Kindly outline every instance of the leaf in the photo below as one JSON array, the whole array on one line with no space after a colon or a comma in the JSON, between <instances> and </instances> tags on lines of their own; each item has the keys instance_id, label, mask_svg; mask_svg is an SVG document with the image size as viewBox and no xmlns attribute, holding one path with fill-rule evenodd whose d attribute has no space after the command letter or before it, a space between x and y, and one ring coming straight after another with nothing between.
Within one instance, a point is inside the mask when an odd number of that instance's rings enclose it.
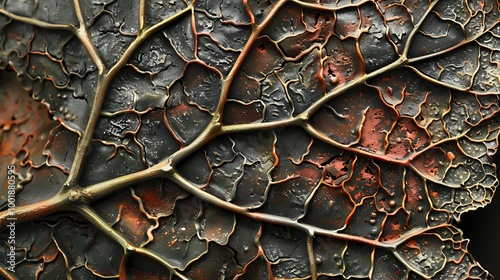
<instances>
[{"instance_id":1,"label":"leaf","mask_svg":"<svg viewBox=\"0 0 500 280\"><path fill-rule=\"evenodd\" d=\"M0 223L3 227L0 259L8 265L0 273L4 278L67 279L135 278L154 279L386 279L493 279L467 251L468 241L454 223L465 213L490 204L498 183L493 157L498 148L499 102L500 4L495 0L373 1L250 0L184 1L129 0L123 1L26 1L0 0L0 111L0 167L2 182Z\"/></svg>"}]
</instances>

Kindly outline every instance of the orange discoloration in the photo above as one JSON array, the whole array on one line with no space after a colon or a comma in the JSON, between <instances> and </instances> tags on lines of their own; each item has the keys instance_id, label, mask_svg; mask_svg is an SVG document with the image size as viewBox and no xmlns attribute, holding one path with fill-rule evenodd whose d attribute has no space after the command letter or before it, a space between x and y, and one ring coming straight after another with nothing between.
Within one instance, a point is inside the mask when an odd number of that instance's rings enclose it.
<instances>
[{"instance_id":1,"label":"orange discoloration","mask_svg":"<svg viewBox=\"0 0 500 280\"><path fill-rule=\"evenodd\" d=\"M384 150L385 144L385 140L387 132L390 127L391 119L392 116L386 114L386 110L379 108L370 108L366 113L361 132L362 138L360 142L361 146L368 149L373 152L382 153Z\"/></svg>"},{"instance_id":2,"label":"orange discoloration","mask_svg":"<svg viewBox=\"0 0 500 280\"><path fill-rule=\"evenodd\" d=\"M27 166L38 166L46 162L47 158L44 152L51 131L58 125L57 121L52 120L46 106L32 99L29 92L25 91L16 79L15 73L3 72L0 75L0 115L0 166L5 168L14 161L19 165L15 170L21 171L20 165ZM7 194L7 179L0 183L5 189L2 194ZM17 156L18 160L14 160Z\"/></svg>"},{"instance_id":3,"label":"orange discoloration","mask_svg":"<svg viewBox=\"0 0 500 280\"><path fill-rule=\"evenodd\" d=\"M437 191L433 190L431 190L430 193L430 195L434 200L435 201L438 203L439 203L441 199L440 200L439 193Z\"/></svg>"},{"instance_id":4,"label":"orange discoloration","mask_svg":"<svg viewBox=\"0 0 500 280\"><path fill-rule=\"evenodd\" d=\"M417 126L413 119L407 118L401 118L391 132L389 136L389 142L390 144L388 148L387 155L392 158L399 159L403 159L407 158L413 154L417 151L422 149L429 145L430 141L427 133L421 128Z\"/></svg>"},{"instance_id":5,"label":"orange discoloration","mask_svg":"<svg viewBox=\"0 0 500 280\"><path fill-rule=\"evenodd\" d=\"M447 152L447 158L451 161L453 161L455 159L455 155L451 152L449 152L451 151Z\"/></svg>"},{"instance_id":6,"label":"orange discoloration","mask_svg":"<svg viewBox=\"0 0 500 280\"><path fill-rule=\"evenodd\" d=\"M231 124L251 123L263 119L263 108L258 106L261 103L253 103L246 105L240 103L234 102L227 102L224 112L224 123Z\"/></svg>"}]
</instances>

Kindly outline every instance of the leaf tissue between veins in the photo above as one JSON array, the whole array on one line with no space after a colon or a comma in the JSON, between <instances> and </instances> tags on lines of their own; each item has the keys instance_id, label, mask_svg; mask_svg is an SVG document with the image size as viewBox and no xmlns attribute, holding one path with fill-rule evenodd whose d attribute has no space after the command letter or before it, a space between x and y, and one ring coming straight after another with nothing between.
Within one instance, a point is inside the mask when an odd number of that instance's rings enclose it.
<instances>
[{"instance_id":1,"label":"leaf tissue between veins","mask_svg":"<svg viewBox=\"0 0 500 280\"><path fill-rule=\"evenodd\" d=\"M0 179L1 277L7 279L348 279L490 279L494 278L468 253L468 241L454 224L465 213L490 204L498 184L493 155L497 152L500 127L500 4L498 0L378 0L265 0L126 0L112 1L0 0ZM8 202L15 195L15 205Z\"/></svg>"}]
</instances>

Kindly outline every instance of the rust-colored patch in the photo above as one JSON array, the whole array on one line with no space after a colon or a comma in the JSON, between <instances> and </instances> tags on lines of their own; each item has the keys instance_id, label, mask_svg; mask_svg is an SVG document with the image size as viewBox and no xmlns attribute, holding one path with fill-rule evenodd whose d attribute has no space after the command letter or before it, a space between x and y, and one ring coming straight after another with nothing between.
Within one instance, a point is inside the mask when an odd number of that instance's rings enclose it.
<instances>
[{"instance_id":1,"label":"rust-colored patch","mask_svg":"<svg viewBox=\"0 0 500 280\"><path fill-rule=\"evenodd\" d=\"M405 159L407 158L416 152L425 148L430 144L430 140L428 134L421 128L417 126L413 119L407 118L400 118L391 132L388 138L389 142L389 145L387 149L387 156L397 159Z\"/></svg>"},{"instance_id":2,"label":"rust-colored patch","mask_svg":"<svg viewBox=\"0 0 500 280\"><path fill-rule=\"evenodd\" d=\"M230 101L226 103L224 110L223 122L226 124L237 124L250 123L258 121L263 119L263 113L264 107L260 102L255 102L248 104L242 104L238 102L232 102Z\"/></svg>"},{"instance_id":3,"label":"rust-colored patch","mask_svg":"<svg viewBox=\"0 0 500 280\"><path fill-rule=\"evenodd\" d=\"M388 217L384 227L383 235L381 236L381 240L388 242L394 241L400 238L403 233L408 230L407 222L408 214L401 208L396 214Z\"/></svg>"},{"instance_id":4,"label":"rust-colored patch","mask_svg":"<svg viewBox=\"0 0 500 280\"><path fill-rule=\"evenodd\" d=\"M448 163L448 159L442 150L438 149L432 149L420 155L415 159L413 160L412 164L421 172L422 172L428 176L432 177L436 179L441 179L444 175L444 169Z\"/></svg>"},{"instance_id":5,"label":"rust-colored patch","mask_svg":"<svg viewBox=\"0 0 500 280\"><path fill-rule=\"evenodd\" d=\"M360 146L376 153L384 153L385 145L386 142L385 139L390 128L392 121L391 115L386 113L388 112L381 108L369 108L365 115L365 119L362 125Z\"/></svg>"},{"instance_id":6,"label":"rust-colored patch","mask_svg":"<svg viewBox=\"0 0 500 280\"><path fill-rule=\"evenodd\" d=\"M423 185L421 181L414 175L416 174L411 173L406 176L405 186L406 196L407 194L406 199L405 208L410 210L414 209L418 209L418 206L421 205L423 198L422 193L423 189Z\"/></svg>"},{"instance_id":7,"label":"rust-colored patch","mask_svg":"<svg viewBox=\"0 0 500 280\"><path fill-rule=\"evenodd\" d=\"M374 164L368 160L358 158L358 160L354 164L353 176L347 180L344 184L345 189L351 196L356 203L358 203L365 197L370 196L376 193L379 186L379 182L378 179L380 175L378 168Z\"/></svg>"}]
</instances>

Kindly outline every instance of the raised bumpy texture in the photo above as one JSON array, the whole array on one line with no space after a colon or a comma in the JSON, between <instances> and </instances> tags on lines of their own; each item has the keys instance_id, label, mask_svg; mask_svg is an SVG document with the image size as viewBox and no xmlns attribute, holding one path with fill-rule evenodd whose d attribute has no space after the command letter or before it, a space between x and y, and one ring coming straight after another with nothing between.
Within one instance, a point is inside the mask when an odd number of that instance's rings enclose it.
<instances>
[{"instance_id":1,"label":"raised bumpy texture","mask_svg":"<svg viewBox=\"0 0 500 280\"><path fill-rule=\"evenodd\" d=\"M441 0L319 1L203 0L73 0L0 0L0 113L0 177L4 183L0 200L4 205L0 220L3 231L9 217L16 218L16 272L1 267L0 274L6 279L275 279L340 279L349 278L392 279L492 279L467 251L467 241L452 223L463 213L489 204L498 184L492 157L498 148L500 76L500 14L498 1ZM17 187L15 212L7 210L7 167L15 167ZM9 231L1 234L0 262L7 263Z\"/></svg>"}]
</instances>

